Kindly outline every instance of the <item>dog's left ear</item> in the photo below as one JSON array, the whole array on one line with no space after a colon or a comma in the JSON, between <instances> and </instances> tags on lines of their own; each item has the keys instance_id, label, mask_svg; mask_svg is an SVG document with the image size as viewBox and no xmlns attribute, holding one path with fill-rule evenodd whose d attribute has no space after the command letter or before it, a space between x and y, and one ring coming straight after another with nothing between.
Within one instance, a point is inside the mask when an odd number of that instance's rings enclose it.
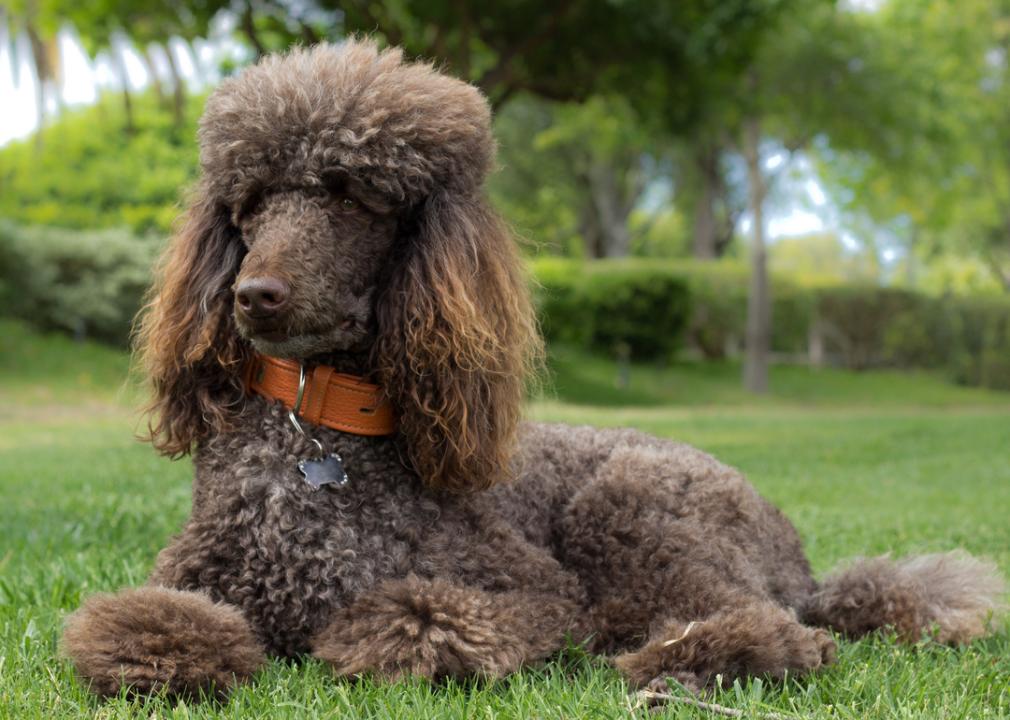
<instances>
[{"instance_id":1,"label":"dog's left ear","mask_svg":"<svg viewBox=\"0 0 1010 720\"><path fill-rule=\"evenodd\" d=\"M478 191L468 194L442 189L429 196L422 206L415 230L404 240L403 254L379 300L377 310L379 336L375 348L374 366L397 412L408 458L428 487L453 491L484 489L507 477L528 376L540 352L540 341L526 283L524 267L511 234Z\"/></svg>"}]
</instances>

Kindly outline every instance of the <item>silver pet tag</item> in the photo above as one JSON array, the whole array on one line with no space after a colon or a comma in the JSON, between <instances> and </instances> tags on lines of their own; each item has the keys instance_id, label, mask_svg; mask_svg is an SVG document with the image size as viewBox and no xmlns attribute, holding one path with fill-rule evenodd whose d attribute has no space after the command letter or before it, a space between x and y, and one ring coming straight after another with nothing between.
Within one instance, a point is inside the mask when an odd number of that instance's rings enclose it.
<instances>
[{"instance_id":1,"label":"silver pet tag","mask_svg":"<svg viewBox=\"0 0 1010 720\"><path fill-rule=\"evenodd\" d=\"M341 456L336 453L332 453L319 459L303 459L298 462L298 468L302 473L307 484L314 490L318 490L325 485L334 485L341 487L347 484L348 478L344 468Z\"/></svg>"}]
</instances>

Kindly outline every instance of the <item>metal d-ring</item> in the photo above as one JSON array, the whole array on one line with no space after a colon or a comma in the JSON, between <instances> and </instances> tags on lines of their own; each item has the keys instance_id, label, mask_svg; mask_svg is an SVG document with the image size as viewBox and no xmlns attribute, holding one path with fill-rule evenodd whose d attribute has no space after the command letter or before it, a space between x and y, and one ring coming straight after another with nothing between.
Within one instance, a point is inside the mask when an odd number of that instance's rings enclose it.
<instances>
[{"instance_id":1,"label":"metal d-ring","mask_svg":"<svg viewBox=\"0 0 1010 720\"><path fill-rule=\"evenodd\" d=\"M299 367L300 374L299 379L299 383L294 407L289 412L289 418L294 427L301 435L305 436L306 434L298 421L297 416L299 414L303 399L306 381L306 376L304 364L300 364Z\"/></svg>"},{"instance_id":2,"label":"metal d-ring","mask_svg":"<svg viewBox=\"0 0 1010 720\"><path fill-rule=\"evenodd\" d=\"M320 455L325 455L324 450L320 441L314 438L309 438L298 420L298 416L303 400L306 382L306 375L304 363L300 363L299 370L299 384L294 407L289 412L289 418L298 433L310 440L318 448Z\"/></svg>"}]
</instances>

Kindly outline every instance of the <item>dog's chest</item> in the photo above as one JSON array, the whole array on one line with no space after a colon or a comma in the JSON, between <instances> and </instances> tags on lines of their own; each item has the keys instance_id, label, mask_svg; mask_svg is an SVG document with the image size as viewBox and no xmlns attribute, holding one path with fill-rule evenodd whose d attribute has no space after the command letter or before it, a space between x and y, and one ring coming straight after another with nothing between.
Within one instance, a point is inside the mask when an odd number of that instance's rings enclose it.
<instances>
[{"instance_id":1,"label":"dog's chest","mask_svg":"<svg viewBox=\"0 0 1010 720\"><path fill-rule=\"evenodd\" d=\"M222 579L219 589L222 599L240 606L274 652L287 655L307 651L310 635L322 629L333 610L346 605L383 580L420 571L417 548L438 519L438 505L424 497L413 480L386 446L334 437L320 437L329 449L340 451L348 476L348 483L312 488L298 467L305 444L287 436L282 427L279 433L266 433L266 438L249 438L238 447L229 468L215 467L210 478L210 505L225 509L217 519L223 528L221 541L230 543L235 570Z\"/></svg>"}]
</instances>

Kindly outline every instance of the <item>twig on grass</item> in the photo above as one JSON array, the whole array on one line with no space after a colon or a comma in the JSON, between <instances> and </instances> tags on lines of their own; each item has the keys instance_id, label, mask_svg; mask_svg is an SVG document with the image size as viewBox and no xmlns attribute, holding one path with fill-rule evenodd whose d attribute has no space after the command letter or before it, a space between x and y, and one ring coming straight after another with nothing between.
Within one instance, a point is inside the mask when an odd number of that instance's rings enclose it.
<instances>
[{"instance_id":1,"label":"twig on grass","mask_svg":"<svg viewBox=\"0 0 1010 720\"><path fill-rule=\"evenodd\" d=\"M647 690L641 690L636 693L640 700L650 704L652 710L660 710L662 703L674 703L688 705L719 715L736 718L753 717L763 720L795 720L794 717L772 712L759 712L751 711L745 712L741 710L699 700L691 697L674 695Z\"/></svg>"}]
</instances>

